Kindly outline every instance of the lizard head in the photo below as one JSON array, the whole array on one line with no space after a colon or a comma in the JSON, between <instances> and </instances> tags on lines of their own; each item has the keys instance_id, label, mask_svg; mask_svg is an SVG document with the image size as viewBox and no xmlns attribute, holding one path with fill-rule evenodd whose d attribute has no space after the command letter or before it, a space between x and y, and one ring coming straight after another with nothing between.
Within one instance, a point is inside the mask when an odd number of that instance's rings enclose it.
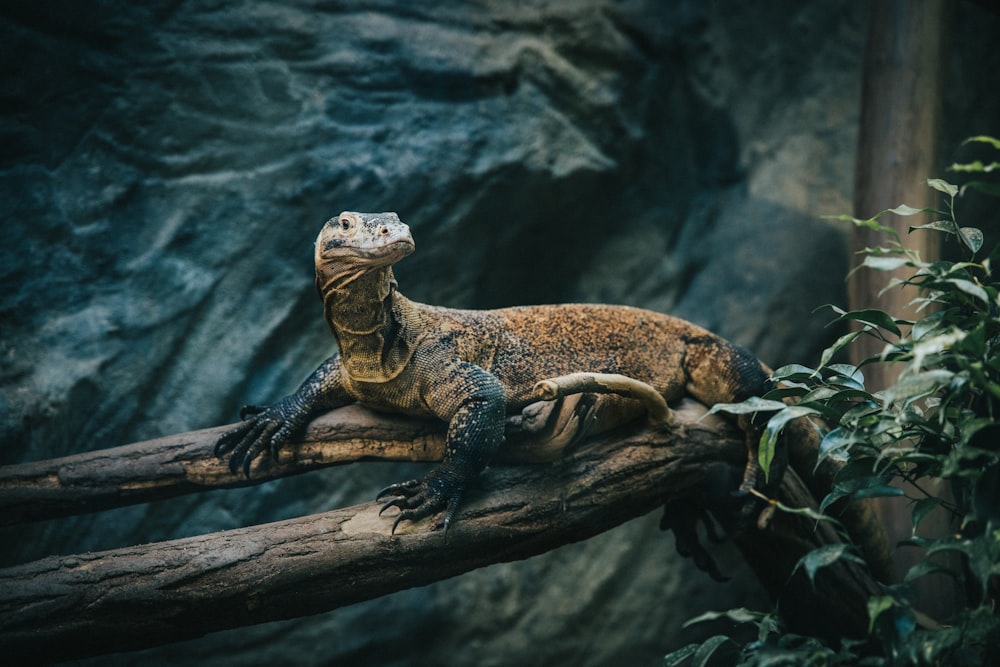
<instances>
[{"instance_id":1,"label":"lizard head","mask_svg":"<svg viewBox=\"0 0 1000 667\"><path fill-rule=\"evenodd\" d=\"M345 211L325 223L317 238L315 246L315 260L317 272L348 266L361 269L392 265L412 253L415 247L409 227L400 220L396 213L362 213Z\"/></svg>"}]
</instances>

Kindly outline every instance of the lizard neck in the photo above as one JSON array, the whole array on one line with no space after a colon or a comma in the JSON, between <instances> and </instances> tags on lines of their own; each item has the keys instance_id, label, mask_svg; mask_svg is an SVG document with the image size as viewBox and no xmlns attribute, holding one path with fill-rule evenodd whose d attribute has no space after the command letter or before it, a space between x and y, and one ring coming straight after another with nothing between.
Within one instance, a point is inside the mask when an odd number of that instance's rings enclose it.
<instances>
[{"instance_id":1,"label":"lizard neck","mask_svg":"<svg viewBox=\"0 0 1000 667\"><path fill-rule=\"evenodd\" d=\"M318 275L318 285L323 300L325 318L337 341L343 367L353 380L365 382L386 382L398 376L409 361L414 347L409 339L404 311L408 301L399 294L391 266L334 272L328 281Z\"/></svg>"}]
</instances>

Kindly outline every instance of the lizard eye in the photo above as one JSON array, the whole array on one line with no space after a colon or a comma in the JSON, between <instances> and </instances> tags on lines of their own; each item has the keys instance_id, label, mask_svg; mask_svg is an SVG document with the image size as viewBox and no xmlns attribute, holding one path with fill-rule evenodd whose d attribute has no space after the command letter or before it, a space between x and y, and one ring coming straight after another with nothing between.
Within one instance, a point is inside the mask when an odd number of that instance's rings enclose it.
<instances>
[{"instance_id":1,"label":"lizard eye","mask_svg":"<svg viewBox=\"0 0 1000 667\"><path fill-rule=\"evenodd\" d=\"M350 220L346 218L342 218L339 222L341 229L345 231L349 230L351 226Z\"/></svg>"}]
</instances>

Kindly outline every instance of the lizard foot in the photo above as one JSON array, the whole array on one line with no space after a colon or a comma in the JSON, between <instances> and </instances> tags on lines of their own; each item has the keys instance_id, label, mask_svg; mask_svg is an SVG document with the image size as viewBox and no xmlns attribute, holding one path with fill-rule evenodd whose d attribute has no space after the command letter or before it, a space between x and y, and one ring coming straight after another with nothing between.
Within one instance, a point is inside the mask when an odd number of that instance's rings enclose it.
<instances>
[{"instance_id":1,"label":"lizard foot","mask_svg":"<svg viewBox=\"0 0 1000 667\"><path fill-rule=\"evenodd\" d=\"M218 458L230 453L228 464L231 472L236 475L242 466L244 476L249 478L251 463L263 450L279 429L281 424L270 423L264 420L253 418L222 434L216 444L213 452Z\"/></svg>"},{"instance_id":2,"label":"lizard foot","mask_svg":"<svg viewBox=\"0 0 1000 667\"><path fill-rule=\"evenodd\" d=\"M759 515L767 512L767 504L756 491L751 491L758 480L756 472L760 470L759 466L748 466L738 490L733 490L739 480L739 473L729 467L721 467L707 477L706 484L696 496L673 499L665 505L659 528L674 532L676 549L679 554L692 560L697 567L718 581L727 581L699 537L699 527L703 527L708 541L716 543L741 535L751 528Z\"/></svg>"},{"instance_id":3,"label":"lizard foot","mask_svg":"<svg viewBox=\"0 0 1000 667\"><path fill-rule=\"evenodd\" d=\"M380 515L392 506L399 509L392 526L392 534L403 520L414 522L445 510L443 515L434 525L435 530L442 529L447 530L456 511L462 495L462 486L448 483L448 481L431 473L422 479L403 482L388 486L377 494L376 500L392 496L379 510Z\"/></svg>"},{"instance_id":4,"label":"lizard foot","mask_svg":"<svg viewBox=\"0 0 1000 667\"><path fill-rule=\"evenodd\" d=\"M234 475L241 469L246 478L250 478L250 470L253 460L267 449L273 460L277 461L279 448L290 440L303 421L303 412L296 403L294 396L289 396L270 407L249 405L243 406L239 414L244 421L220 436L214 447L214 455L221 458L229 453L228 467Z\"/></svg>"},{"instance_id":5,"label":"lizard foot","mask_svg":"<svg viewBox=\"0 0 1000 667\"><path fill-rule=\"evenodd\" d=\"M666 504L660 523L661 530L670 530L674 533L676 550L680 555L691 559L699 569L709 574L717 582L728 582L730 578L722 574L714 560L701 543L697 531L699 522L704 525L709 541L720 542L726 538L717 533L715 524L709 512L692 501L676 500Z\"/></svg>"}]
</instances>

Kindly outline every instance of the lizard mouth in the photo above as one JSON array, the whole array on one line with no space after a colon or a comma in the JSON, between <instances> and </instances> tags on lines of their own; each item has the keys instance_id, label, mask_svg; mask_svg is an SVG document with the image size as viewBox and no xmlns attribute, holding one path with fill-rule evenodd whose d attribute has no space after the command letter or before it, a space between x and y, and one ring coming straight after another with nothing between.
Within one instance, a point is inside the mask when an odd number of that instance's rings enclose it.
<instances>
[{"instance_id":1,"label":"lizard mouth","mask_svg":"<svg viewBox=\"0 0 1000 667\"><path fill-rule=\"evenodd\" d=\"M398 224L382 226L375 234L359 237L345 238L337 234L329 227L323 227L316 244L317 260L336 261L350 261L376 265L392 264L409 255L415 250L415 243L407 225Z\"/></svg>"},{"instance_id":2,"label":"lizard mouth","mask_svg":"<svg viewBox=\"0 0 1000 667\"><path fill-rule=\"evenodd\" d=\"M356 256L375 260L379 259L392 258L393 262L410 254L415 250L415 244L407 232L406 236L386 241L384 245L368 248L353 248Z\"/></svg>"}]
</instances>

